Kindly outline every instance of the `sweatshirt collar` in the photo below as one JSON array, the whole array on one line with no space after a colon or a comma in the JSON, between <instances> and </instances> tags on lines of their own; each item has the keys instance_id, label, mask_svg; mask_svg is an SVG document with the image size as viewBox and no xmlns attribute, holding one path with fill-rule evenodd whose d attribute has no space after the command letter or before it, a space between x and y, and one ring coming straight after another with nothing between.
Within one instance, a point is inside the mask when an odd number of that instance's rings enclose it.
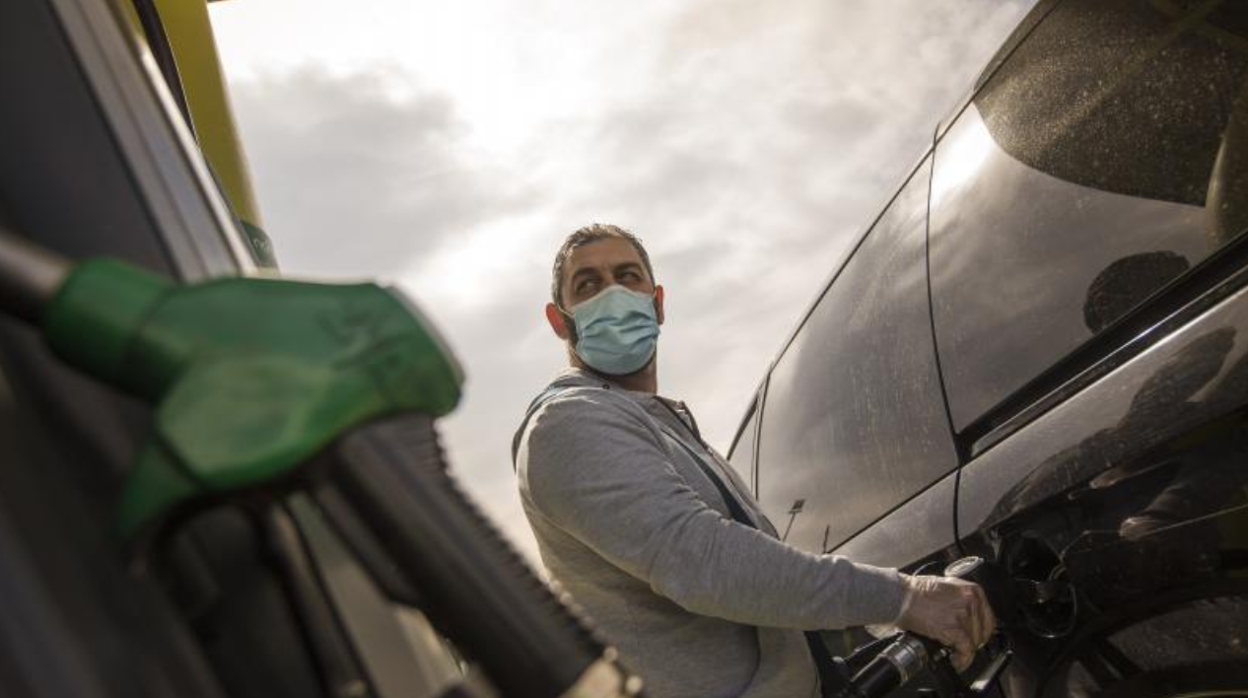
<instances>
[{"instance_id":1,"label":"sweatshirt collar","mask_svg":"<svg viewBox=\"0 0 1248 698\"><path fill-rule=\"evenodd\" d=\"M678 413L677 417L686 429L696 432L696 428L689 410L683 402L642 391L629 390L610 380L578 367L568 367L560 371L551 383L550 387L596 387L616 392L630 398L653 416L665 421L673 418L672 410Z\"/></svg>"}]
</instances>

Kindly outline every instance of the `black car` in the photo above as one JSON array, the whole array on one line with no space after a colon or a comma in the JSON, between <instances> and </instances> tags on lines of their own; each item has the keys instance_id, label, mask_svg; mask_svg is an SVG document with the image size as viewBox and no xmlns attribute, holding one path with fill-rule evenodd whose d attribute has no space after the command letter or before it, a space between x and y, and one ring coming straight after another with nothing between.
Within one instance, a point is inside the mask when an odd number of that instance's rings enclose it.
<instances>
[{"instance_id":1,"label":"black car","mask_svg":"<svg viewBox=\"0 0 1248 698\"><path fill-rule=\"evenodd\" d=\"M964 103L935 130L931 147L821 292L768 371L735 439L731 458L791 543L809 551L842 553L862 562L928 571L965 555L982 555L1002 573L997 613L1015 657L999 683L1006 697L1248 695L1248 235L1248 9L1243 0L1068 0L1038 3L995 56Z\"/></svg>"}]
</instances>

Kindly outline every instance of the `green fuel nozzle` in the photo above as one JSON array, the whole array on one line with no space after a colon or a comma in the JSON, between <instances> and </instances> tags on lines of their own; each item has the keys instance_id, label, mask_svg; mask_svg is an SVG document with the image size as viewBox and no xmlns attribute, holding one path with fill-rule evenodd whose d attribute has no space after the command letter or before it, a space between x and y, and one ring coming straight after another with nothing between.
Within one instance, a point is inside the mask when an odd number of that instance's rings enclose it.
<instances>
[{"instance_id":1,"label":"green fuel nozzle","mask_svg":"<svg viewBox=\"0 0 1248 698\"><path fill-rule=\"evenodd\" d=\"M94 259L73 264L0 229L0 312L42 325L47 342L67 363L154 406L153 434L126 480L119 515L119 531L133 550L142 551L154 533L171 528L181 513L219 501L248 500L271 511L292 490L308 495L382 589L398 602L418 604L438 629L483 668L501 698L640 698L641 684L575 614L545 587L457 486L446 465L433 420L453 410L459 398L463 374L436 331L402 295L374 284L329 285L268 278L221 278L181 285L116 260Z\"/></svg>"},{"instance_id":2,"label":"green fuel nozzle","mask_svg":"<svg viewBox=\"0 0 1248 698\"><path fill-rule=\"evenodd\" d=\"M389 414L412 411L440 417L458 402L463 374L436 332L402 296L373 283L333 285L264 278L220 278L182 286L114 259L91 259L73 266L44 310L42 321L48 344L67 362L156 406L154 433L128 478L119 513L120 533L130 541L165 515L197 499L279 481L354 426Z\"/></svg>"}]
</instances>

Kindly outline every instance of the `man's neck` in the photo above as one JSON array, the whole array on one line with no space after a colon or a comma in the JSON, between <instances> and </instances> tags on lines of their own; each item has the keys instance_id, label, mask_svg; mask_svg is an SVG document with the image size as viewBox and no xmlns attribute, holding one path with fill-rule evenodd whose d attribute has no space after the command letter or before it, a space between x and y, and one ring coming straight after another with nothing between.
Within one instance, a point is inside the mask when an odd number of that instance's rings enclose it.
<instances>
[{"instance_id":1,"label":"man's neck","mask_svg":"<svg viewBox=\"0 0 1248 698\"><path fill-rule=\"evenodd\" d=\"M626 376L611 376L611 380L625 389L652 394L657 394L657 377L652 363L649 368L634 374L630 374Z\"/></svg>"},{"instance_id":2,"label":"man's neck","mask_svg":"<svg viewBox=\"0 0 1248 698\"><path fill-rule=\"evenodd\" d=\"M578 356L572 354L572 364L576 367L617 385L628 390L653 394L657 394L657 356L650 361L645 368L634 373L621 376L603 374L586 365Z\"/></svg>"}]
</instances>

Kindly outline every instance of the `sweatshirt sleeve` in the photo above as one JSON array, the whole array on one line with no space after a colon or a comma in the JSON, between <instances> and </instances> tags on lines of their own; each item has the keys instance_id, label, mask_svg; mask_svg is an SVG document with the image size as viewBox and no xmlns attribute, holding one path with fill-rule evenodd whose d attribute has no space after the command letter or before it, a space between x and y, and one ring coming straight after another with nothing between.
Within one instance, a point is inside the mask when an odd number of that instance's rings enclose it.
<instances>
[{"instance_id":1,"label":"sweatshirt sleeve","mask_svg":"<svg viewBox=\"0 0 1248 698\"><path fill-rule=\"evenodd\" d=\"M856 564L841 556L811 554L789 546L753 528L739 524L709 507L674 469L667 445L639 409L614 396L578 396L555 398L535 415L521 449L521 482L538 513L625 572L649 584L653 590L689 611L752 625L813 630L892 622L897 618L905 594L900 576L895 570Z\"/></svg>"}]
</instances>

